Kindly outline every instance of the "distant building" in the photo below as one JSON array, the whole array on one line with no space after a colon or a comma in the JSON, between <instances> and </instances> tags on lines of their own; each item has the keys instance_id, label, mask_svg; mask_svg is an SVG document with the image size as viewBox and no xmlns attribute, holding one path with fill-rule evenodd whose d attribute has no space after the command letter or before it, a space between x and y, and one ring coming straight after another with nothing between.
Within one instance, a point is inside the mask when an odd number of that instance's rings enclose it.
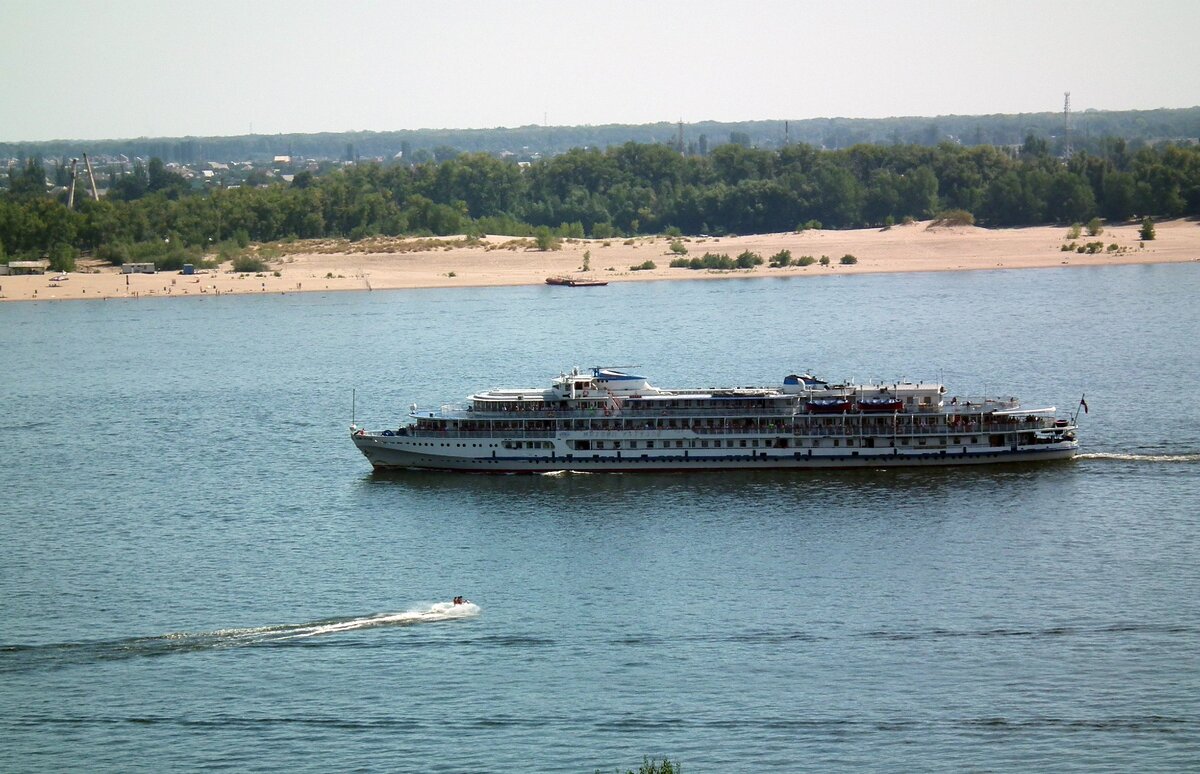
<instances>
[{"instance_id":1,"label":"distant building","mask_svg":"<svg viewBox=\"0 0 1200 774\"><path fill-rule=\"evenodd\" d=\"M0 266L0 268L6 269L5 273L13 275L25 275L44 274L50 265L50 261L44 260L26 261L11 261L5 266Z\"/></svg>"},{"instance_id":2,"label":"distant building","mask_svg":"<svg viewBox=\"0 0 1200 774\"><path fill-rule=\"evenodd\" d=\"M291 155L275 155L273 161L274 163L279 164L291 164Z\"/></svg>"},{"instance_id":3,"label":"distant building","mask_svg":"<svg viewBox=\"0 0 1200 774\"><path fill-rule=\"evenodd\" d=\"M154 274L156 270L155 264L151 262L129 262L123 264L121 268L124 274L142 273L149 274Z\"/></svg>"}]
</instances>

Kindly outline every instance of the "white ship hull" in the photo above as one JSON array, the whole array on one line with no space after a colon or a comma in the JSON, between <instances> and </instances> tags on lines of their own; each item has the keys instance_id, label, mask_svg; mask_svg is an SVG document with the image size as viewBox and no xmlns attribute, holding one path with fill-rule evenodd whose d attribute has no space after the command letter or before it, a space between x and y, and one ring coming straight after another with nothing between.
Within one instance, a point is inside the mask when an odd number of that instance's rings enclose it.
<instances>
[{"instance_id":1,"label":"white ship hull","mask_svg":"<svg viewBox=\"0 0 1200 774\"><path fill-rule=\"evenodd\" d=\"M913 449L887 448L853 449L826 449L694 450L690 448L679 454L675 450L614 452L579 454L556 449L531 451L523 454L504 449L497 438L485 443L502 447L482 456L463 455L455 443L363 434L351 437L375 469L418 469L452 471L504 473L530 473L564 471L615 472L750 469L817 469L927 467L1032 462L1072 459L1078 452L1078 442L997 448L987 446ZM435 445L414 447L418 443Z\"/></svg>"},{"instance_id":2,"label":"white ship hull","mask_svg":"<svg viewBox=\"0 0 1200 774\"><path fill-rule=\"evenodd\" d=\"M1055 409L1024 409L1015 398L945 398L945 388L936 383L830 384L809 376L787 376L782 387L658 389L644 378L600 367L561 375L550 388L492 390L471 395L467 404L426 411L410 410L410 421L397 429L372 432L352 425L351 439L375 468L507 473L761 469L893 468L1031 462L1072 458L1078 451L1074 420L1055 416Z\"/></svg>"}]
</instances>

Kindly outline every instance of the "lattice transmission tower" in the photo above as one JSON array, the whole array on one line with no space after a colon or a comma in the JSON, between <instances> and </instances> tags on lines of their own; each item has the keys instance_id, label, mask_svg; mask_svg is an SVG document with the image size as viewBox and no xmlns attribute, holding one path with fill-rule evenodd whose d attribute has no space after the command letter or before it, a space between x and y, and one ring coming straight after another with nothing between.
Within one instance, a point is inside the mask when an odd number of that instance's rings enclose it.
<instances>
[{"instance_id":1,"label":"lattice transmission tower","mask_svg":"<svg viewBox=\"0 0 1200 774\"><path fill-rule=\"evenodd\" d=\"M1064 106L1063 110L1064 130L1064 156L1069 159L1073 153L1070 132L1070 100L1071 92L1067 90L1064 94Z\"/></svg>"}]
</instances>

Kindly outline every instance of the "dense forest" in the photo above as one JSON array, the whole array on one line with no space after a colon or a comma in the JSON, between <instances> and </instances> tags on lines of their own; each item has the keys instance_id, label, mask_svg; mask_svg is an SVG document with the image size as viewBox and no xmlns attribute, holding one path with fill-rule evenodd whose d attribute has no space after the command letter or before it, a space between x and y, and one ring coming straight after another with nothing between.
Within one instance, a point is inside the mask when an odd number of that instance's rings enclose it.
<instances>
[{"instance_id":1,"label":"dense forest","mask_svg":"<svg viewBox=\"0 0 1200 774\"><path fill-rule=\"evenodd\" d=\"M439 149L453 149L459 152L511 153L520 158L557 155L574 148L612 148L632 141L641 144L669 144L690 155L703 155L723 143L732 142L762 149L780 149L791 144L805 144L825 149L844 149L861 144L922 145L931 147L947 141L966 146L1016 146L1031 134L1048 139L1053 153L1062 155L1068 138L1062 112L866 119L832 118L730 122L657 123L640 125L532 126L477 129L426 129L379 132L358 132L105 140L64 140L0 144L0 159L57 158L119 156L150 158L186 164L270 159L276 154L318 159L391 159L397 155L420 162L434 159ZM1107 137L1122 137L1133 146L1200 138L1200 107L1133 111L1083 111L1070 115L1070 143L1074 148L1097 152Z\"/></svg>"},{"instance_id":2,"label":"dense forest","mask_svg":"<svg viewBox=\"0 0 1200 774\"><path fill-rule=\"evenodd\" d=\"M1094 152L1077 152L1065 161L1052 153L1048 140L1030 135L1017 151L987 146L858 145L833 152L799 144L769 151L726 142L704 156L689 156L668 145L628 143L605 150L574 150L524 166L483 153L467 153L425 164L355 164L319 175L302 171L289 183L195 192L157 158L114 182L105 198L77 200L75 210L47 194L44 166L36 160L9 168L9 191L0 196L0 255L31 257L46 255L63 267L84 250L116 262L135 256L173 265L186 249L198 254L234 239L240 244L298 238L417 234L531 234L538 226L568 236L608 237L671 231L720 234L774 232L809 227L842 228L886 225L907 218L924 219L949 209L970 212L981 225L1006 226L1083 222L1097 216L1114 221L1142 217L1200 216L1200 146L1165 144L1132 150L1123 139L1105 139Z\"/></svg>"}]
</instances>

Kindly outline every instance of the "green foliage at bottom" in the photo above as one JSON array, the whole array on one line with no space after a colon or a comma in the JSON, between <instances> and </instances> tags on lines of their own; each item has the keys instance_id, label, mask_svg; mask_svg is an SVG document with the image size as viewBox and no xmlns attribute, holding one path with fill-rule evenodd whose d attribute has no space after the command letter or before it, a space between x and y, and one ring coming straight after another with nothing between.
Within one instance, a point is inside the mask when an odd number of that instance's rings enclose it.
<instances>
[{"instance_id":1,"label":"green foliage at bottom","mask_svg":"<svg viewBox=\"0 0 1200 774\"><path fill-rule=\"evenodd\" d=\"M661 763L649 758L644 758L643 763L636 772L631 769L627 769L625 774L681 774L682 768L679 763L672 763L669 759L664 758ZM595 774L602 774L600 770L596 770ZM619 768L615 774L621 774Z\"/></svg>"}]
</instances>

